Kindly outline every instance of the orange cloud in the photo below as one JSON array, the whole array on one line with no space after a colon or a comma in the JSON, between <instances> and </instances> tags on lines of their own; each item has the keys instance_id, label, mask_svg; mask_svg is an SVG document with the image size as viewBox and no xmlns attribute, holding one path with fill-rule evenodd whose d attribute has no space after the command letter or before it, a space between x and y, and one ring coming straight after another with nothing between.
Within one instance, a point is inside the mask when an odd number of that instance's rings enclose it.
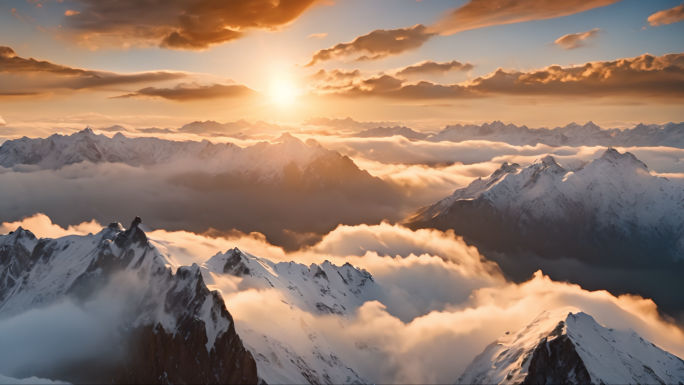
<instances>
[{"instance_id":1,"label":"orange cloud","mask_svg":"<svg viewBox=\"0 0 684 385\"><path fill-rule=\"evenodd\" d=\"M161 71L132 74L123 74L74 68L45 61L41 61L31 58L26 59L18 56L12 48L0 46L0 76L4 74L24 75L3 80L9 89L13 89L11 95L3 94L7 96L14 96L33 95L45 92L49 89L63 88L74 89L84 89L127 84L145 83L171 80L186 77L186 73Z\"/></svg>"},{"instance_id":2,"label":"orange cloud","mask_svg":"<svg viewBox=\"0 0 684 385\"><path fill-rule=\"evenodd\" d=\"M194 84L186 84L182 83L173 88L162 88L148 87L140 90L134 93L114 97L115 99L128 98L152 98L156 97L176 101L186 101L223 98L242 97L240 98L249 97L259 93L243 85L226 85L216 84L205 86Z\"/></svg>"},{"instance_id":3,"label":"orange cloud","mask_svg":"<svg viewBox=\"0 0 684 385\"><path fill-rule=\"evenodd\" d=\"M312 60L305 66L311 66L319 62L361 53L366 53L372 55L359 57L355 60L373 60L415 49L423 45L435 33L429 32L426 26L419 24L412 27L392 30L376 30L366 35L358 37L353 41L349 43L341 43L327 49L320 50L314 54Z\"/></svg>"},{"instance_id":4,"label":"orange cloud","mask_svg":"<svg viewBox=\"0 0 684 385\"><path fill-rule=\"evenodd\" d=\"M413 27L391 30L376 30L366 35L360 36L350 43L341 43L327 49L320 50L314 54L309 66L321 61L334 59L355 54L369 53L373 56L363 56L357 60L374 60L416 49L437 34L448 35L467 30L490 26L553 18L566 16L611 4L621 0L568 0L564 1L550 0L470 0L467 4L450 12L440 21L433 26L427 27L419 24Z\"/></svg>"},{"instance_id":5,"label":"orange cloud","mask_svg":"<svg viewBox=\"0 0 684 385\"><path fill-rule=\"evenodd\" d=\"M648 17L647 19L651 26L658 26L665 25L678 22L684 20L684 4L683 4L667 10L660 11Z\"/></svg>"},{"instance_id":6,"label":"orange cloud","mask_svg":"<svg viewBox=\"0 0 684 385\"><path fill-rule=\"evenodd\" d=\"M317 0L283 0L279 1L261 0L226 1L222 0L170 0L161 2L154 0L123 0L114 2L95 0L78 0L84 7L79 14L69 15L69 25L79 40L93 48L97 48L103 45L158 45L164 48L188 50L201 50L241 38L247 29L260 29L273 30L288 24L297 18Z\"/></svg>"},{"instance_id":7,"label":"orange cloud","mask_svg":"<svg viewBox=\"0 0 684 385\"><path fill-rule=\"evenodd\" d=\"M501 25L522 22L555 18L574 14L615 3L621 0L567 0L563 1L549 0L531 0L527 1L509 0L472 0L468 3L451 12L433 27L444 35L448 35L467 30L497 25Z\"/></svg>"},{"instance_id":8,"label":"orange cloud","mask_svg":"<svg viewBox=\"0 0 684 385\"><path fill-rule=\"evenodd\" d=\"M529 95L560 96L587 96L592 97L610 96L614 97L627 96L646 98L684 98L684 54L669 54L658 57L646 54L634 58L603 62L591 62L580 66L566 67L555 65L536 71L525 72L498 70L492 74L474 79L467 89L486 94Z\"/></svg>"},{"instance_id":9,"label":"orange cloud","mask_svg":"<svg viewBox=\"0 0 684 385\"><path fill-rule=\"evenodd\" d=\"M573 49L581 47L584 45L584 41L590 38L596 37L601 29L596 28L589 31L585 32L570 34L563 36L555 41L554 43L560 46L564 49Z\"/></svg>"},{"instance_id":10,"label":"orange cloud","mask_svg":"<svg viewBox=\"0 0 684 385\"><path fill-rule=\"evenodd\" d=\"M396 75L400 76L417 75L427 75L425 74L433 75L437 74L442 75L452 71L470 71L475 67L468 63L464 64L458 61L454 60L453 61L440 63L430 61L426 61L409 66L399 70Z\"/></svg>"},{"instance_id":11,"label":"orange cloud","mask_svg":"<svg viewBox=\"0 0 684 385\"><path fill-rule=\"evenodd\" d=\"M446 85L423 81L413 83L388 75L365 78L357 71L352 73L343 83L335 78L335 71L326 72L315 86L317 92L350 96L373 96L416 100L427 99L446 99L469 98L503 95L528 96L623 97L658 98L684 98L684 54L669 54L658 57L646 54L633 58L602 62L591 62L580 66L566 67L554 65L538 70L523 72L500 69L487 75L463 83Z\"/></svg>"}]
</instances>

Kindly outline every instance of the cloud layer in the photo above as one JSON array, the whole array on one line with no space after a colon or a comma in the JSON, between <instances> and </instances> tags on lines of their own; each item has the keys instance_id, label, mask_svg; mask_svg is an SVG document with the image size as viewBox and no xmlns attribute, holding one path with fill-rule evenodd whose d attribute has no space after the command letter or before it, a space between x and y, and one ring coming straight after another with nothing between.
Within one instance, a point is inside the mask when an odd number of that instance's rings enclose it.
<instances>
[{"instance_id":1,"label":"cloud layer","mask_svg":"<svg viewBox=\"0 0 684 385\"><path fill-rule=\"evenodd\" d=\"M490 96L541 96L584 97L613 97L617 98L630 97L667 99L684 97L684 54L669 54L658 57L646 54L633 58L619 59L614 61L592 62L570 67L554 65L541 69L527 72L499 69L494 72L463 83L446 85L423 81L413 83L385 74L364 78L359 71L322 71L317 74L319 80L315 87L319 92L344 96L369 96L416 100L476 98Z\"/></svg>"},{"instance_id":2,"label":"cloud layer","mask_svg":"<svg viewBox=\"0 0 684 385\"><path fill-rule=\"evenodd\" d=\"M619 330L633 329L646 339L677 355L683 355L684 335L678 327L662 319L652 301L630 296L615 297L604 291L587 291L576 285L552 281L540 272L519 284L506 281L496 266L482 257L475 248L466 246L461 239L452 234L429 230L411 231L401 227L382 224L375 226L341 226L310 247L290 254L267 243L263 237L235 233L231 236L214 238L185 232L152 231L147 234L153 242L172 254L178 263L203 262L216 252L235 247L274 261L293 261L306 264L330 261L339 265L347 262L368 270L389 295L381 301L367 302L353 311L354 315L347 319L330 316L320 316L282 302L283 297L273 289L259 290L243 288L233 280L229 284L217 279L215 288L220 289L240 333L255 332L296 348L300 338L315 334L319 341L326 341L338 357L364 377L376 383L453 383L467 364L489 344L504 333L519 330L544 310L553 310L571 306L591 314L600 323ZM3 224L0 230L22 225L42 237L90 231L95 224L85 223L67 230L54 226L47 217L39 216L20 223ZM274 312L281 315L276 321L271 317Z\"/></svg>"}]
</instances>

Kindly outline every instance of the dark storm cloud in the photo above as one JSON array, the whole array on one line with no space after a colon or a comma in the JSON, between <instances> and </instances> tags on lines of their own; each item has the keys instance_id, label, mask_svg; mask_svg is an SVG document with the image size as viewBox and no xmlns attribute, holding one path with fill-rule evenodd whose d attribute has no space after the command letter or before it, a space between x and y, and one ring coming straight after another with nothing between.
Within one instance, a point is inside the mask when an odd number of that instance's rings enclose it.
<instances>
[{"instance_id":1,"label":"dark storm cloud","mask_svg":"<svg viewBox=\"0 0 684 385\"><path fill-rule=\"evenodd\" d=\"M238 97L242 98L256 95L259 93L243 85L226 85L216 84L205 86L193 84L180 84L173 88L163 88L147 87L136 92L115 97L115 99L126 98L154 98L156 97L176 101L187 101Z\"/></svg>"},{"instance_id":2,"label":"dark storm cloud","mask_svg":"<svg viewBox=\"0 0 684 385\"><path fill-rule=\"evenodd\" d=\"M451 11L436 24L428 27L420 24L413 27L390 30L376 30L357 38L349 43L341 43L329 48L320 50L314 54L308 66L312 65L318 62L359 54L371 54L371 56L362 56L357 60L369 60L380 59L390 55L395 55L421 47L426 41L438 34L448 35L467 30L491 26L566 16L615 3L620 0L570 0L566 1L548 0L530 0L526 1L512 0L472 0L459 8Z\"/></svg>"},{"instance_id":3,"label":"dark storm cloud","mask_svg":"<svg viewBox=\"0 0 684 385\"><path fill-rule=\"evenodd\" d=\"M68 24L81 41L96 48L102 45L124 45L128 44L157 45L165 48L191 50L200 50L241 38L247 29L258 29L273 30L288 24L297 18L317 0L169 0L165 1L151 0L76 0L83 6L66 19Z\"/></svg>"},{"instance_id":4,"label":"dark storm cloud","mask_svg":"<svg viewBox=\"0 0 684 385\"><path fill-rule=\"evenodd\" d=\"M451 71L469 71L473 69L473 65L468 63L464 64L458 61L454 60L453 61L440 63L431 61L426 61L409 66L400 70L395 74L398 76L421 75L440 75L445 74Z\"/></svg>"}]
</instances>

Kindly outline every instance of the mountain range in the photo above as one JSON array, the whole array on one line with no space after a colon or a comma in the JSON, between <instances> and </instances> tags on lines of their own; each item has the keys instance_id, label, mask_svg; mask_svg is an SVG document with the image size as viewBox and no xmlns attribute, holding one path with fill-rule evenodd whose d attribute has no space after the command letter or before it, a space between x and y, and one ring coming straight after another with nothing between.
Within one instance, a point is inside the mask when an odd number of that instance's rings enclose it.
<instances>
[{"instance_id":1,"label":"mountain range","mask_svg":"<svg viewBox=\"0 0 684 385\"><path fill-rule=\"evenodd\" d=\"M660 146L684 148L684 123L669 123L662 125L641 123L630 129L604 129L591 122L581 125L574 122L562 127L557 127L552 129L542 128L531 129L526 126L517 126L513 124L505 124L499 121L479 125L469 124L448 126L437 134L426 139L435 142L445 141L458 142L469 140L484 140L498 142L503 142L514 145L530 145L543 144L551 146L618 146L623 147L640 146Z\"/></svg>"},{"instance_id":2,"label":"mountain range","mask_svg":"<svg viewBox=\"0 0 684 385\"><path fill-rule=\"evenodd\" d=\"M378 223L387 218L400 219L396 207L401 205L402 191L361 169L348 157L323 147L312 138L304 142L286 132L270 142L262 141L244 148L230 143L213 143L209 141L176 141L145 137L128 137L120 132L110 137L86 129L70 135L52 135L46 138L23 138L4 142L0 147L0 167L16 171L12 177L19 175L24 179L40 179L41 189L31 189L33 200L1 210L0 216L9 221L42 212L64 225L95 219L103 222L117 217L122 209L125 216L141 215L149 218L153 227L203 232L212 228L221 231L239 230L245 232L257 231L266 235L271 242L291 248L300 247L300 239L291 234L300 233L325 234L341 224ZM45 206L36 203L44 200L34 196L51 189L64 191L64 199L89 200L91 205L74 205L67 213L60 205L46 204L54 201L54 195L45 196ZM88 171L101 175L113 173L127 179L130 183L118 183L112 178L95 184ZM104 197L115 192L117 196L138 197L122 208L112 206L112 200ZM327 216L320 216L323 206L327 211ZM151 195L161 195L157 200Z\"/></svg>"},{"instance_id":3,"label":"mountain range","mask_svg":"<svg viewBox=\"0 0 684 385\"><path fill-rule=\"evenodd\" d=\"M217 279L230 276L240 278L241 285L262 290L272 287L290 305L314 314L348 318L367 300L377 298L380 288L369 273L347 264L339 267L329 263L307 266L295 263L275 263L235 249L217 254L200 266L176 266L172 255L155 241L149 239L140 226L141 220L137 217L128 229L114 222L98 233L85 236L67 236L55 239L38 239L28 230L20 228L6 235L0 235L0 322L33 310L44 309L70 301L86 309L94 301L104 301L106 307L114 309L106 314L117 322L113 338L103 354L90 353L54 367L31 364L2 374L20 378L32 376L64 381L100 383L258 383L364 384L369 383L340 358L323 333L304 326L302 336L283 333L281 326L255 333L256 325L241 325L237 335L236 325L219 292L208 290ZM273 318L276 326L285 321ZM0 370L7 370L6 364L0 363Z\"/></svg>"},{"instance_id":4,"label":"mountain range","mask_svg":"<svg viewBox=\"0 0 684 385\"><path fill-rule=\"evenodd\" d=\"M271 142L262 142L243 148L231 143L213 143L209 141L174 141L148 137L130 138L118 133L111 138L102 134L94 134L90 127L79 132L67 136L55 134L45 138L23 138L4 142L0 147L0 167L11 168L18 165L35 165L42 169L59 169L68 165L85 162L98 163L123 163L133 166L167 166L175 170L178 176L175 180L192 188L207 188L220 189L234 187L244 188L248 186L280 185L301 190L309 190L321 188L349 188L351 194L365 187L383 190L383 182L357 167L351 159L334 151L326 149L313 139L303 142L286 132Z\"/></svg>"},{"instance_id":5,"label":"mountain range","mask_svg":"<svg viewBox=\"0 0 684 385\"><path fill-rule=\"evenodd\" d=\"M0 361L1 379L9 381L18 378L79 382L192 383L261 383L361 384L370 382L350 366L348 355L340 354L338 343L327 335L336 331L305 324L304 318L294 319L299 327L287 328L291 315L280 311L259 325L234 321L220 293L208 289L228 277L236 278L240 289L272 290L285 306L327 318L343 333L343 321L352 319L357 309L366 301L382 300L383 288L370 273L347 264L340 266L327 262L307 266L292 262L275 263L235 248L215 255L201 265L176 266L172 255L144 233L137 217L128 229L114 222L96 234L37 239L30 231L21 228L0 237L0 323L21 315L73 303L70 312L87 312L97 303L107 310L104 318L96 318L99 327L106 328L105 318L117 326L105 331L110 337L101 349L72 357L75 344L56 347L57 353L71 357L54 365L33 361L18 367ZM507 333L484 349L465 370L457 383L678 383L684 378L684 362L629 331L619 331L601 326L590 316L573 309L565 308L543 313L518 333Z\"/></svg>"},{"instance_id":6,"label":"mountain range","mask_svg":"<svg viewBox=\"0 0 684 385\"><path fill-rule=\"evenodd\" d=\"M452 229L498 263L509 275L522 274L516 279L526 279L535 270L542 268L555 279L572 281L593 289L608 289L616 293L638 293L661 302L664 308L678 312L684 310L684 300L672 294L673 287L683 287L679 278L684 271L684 181L651 175L647 166L630 153L620 153L610 147L602 156L573 171L566 169L551 156L546 156L527 167L505 163L488 178L478 178L465 188L456 190L451 196L425 208L405 222L411 228L436 228L442 230ZM609 282L610 272L642 272L641 280L615 278L614 284ZM560 266L557 277L533 256L539 256ZM585 266L591 266L606 273L598 282Z\"/></svg>"},{"instance_id":7,"label":"mountain range","mask_svg":"<svg viewBox=\"0 0 684 385\"><path fill-rule=\"evenodd\" d=\"M372 127L351 135L353 137L370 138L389 137L397 135L413 140L425 140L433 142L460 142L472 140L481 140L495 142L502 142L517 146L542 144L554 147L567 146L575 147L580 146L651 147L663 146L667 147L684 148L684 123L669 123L662 125L641 123L632 128L626 129L611 128L605 129L591 122L581 125L574 122L562 127L548 128L530 128L524 125L505 124L500 121L480 125L472 124L464 124L448 125L442 130L435 134L427 132L419 132L405 126L385 127Z\"/></svg>"},{"instance_id":8,"label":"mountain range","mask_svg":"<svg viewBox=\"0 0 684 385\"><path fill-rule=\"evenodd\" d=\"M345 158L335 152L324 148L315 142L308 145L287 133L283 134L272 143L266 142L243 148L230 143L220 143L216 144L206 140L200 142L190 141L173 141L150 137L130 138L118 132L111 138L102 134L96 135L89 127L79 132L69 135L54 134L46 138L23 138L4 142L0 147L0 166L10 168L21 164L38 166L43 169L58 169L68 165L84 162L101 163L123 163L133 166L150 166L168 164L184 169L181 165L191 163L207 174L238 174L256 181L279 182L285 178L285 167L292 166L304 169L322 159L334 159L338 161Z\"/></svg>"}]
</instances>

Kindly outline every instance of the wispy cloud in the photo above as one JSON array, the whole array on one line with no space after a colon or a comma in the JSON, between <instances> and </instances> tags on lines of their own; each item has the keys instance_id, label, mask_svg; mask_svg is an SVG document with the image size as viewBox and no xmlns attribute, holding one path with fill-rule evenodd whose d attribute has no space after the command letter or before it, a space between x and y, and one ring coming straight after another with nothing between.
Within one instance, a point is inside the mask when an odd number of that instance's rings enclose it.
<instances>
[{"instance_id":1,"label":"wispy cloud","mask_svg":"<svg viewBox=\"0 0 684 385\"><path fill-rule=\"evenodd\" d=\"M17 55L13 48L0 46L0 75L5 74L20 75L3 80L13 91L9 94L19 96L28 94L33 95L54 90L59 88L77 90L132 84L161 82L188 77L187 73L177 72L161 71L124 74L75 68L53 63L48 61L42 61L31 58L23 58Z\"/></svg>"},{"instance_id":2,"label":"wispy cloud","mask_svg":"<svg viewBox=\"0 0 684 385\"><path fill-rule=\"evenodd\" d=\"M369 54L372 56L360 56L360 60L374 60L416 49L420 47L431 38L439 34L444 35L449 35L463 31L491 26L554 18L570 15L615 3L621 0L570 0L566 1L546 0L531 0L527 1L509 0L470 0L468 3L450 12L437 23L431 26L418 25L413 27L390 30L376 30L362 36L349 43L341 43L329 48L317 51L308 65L312 65L318 62L355 55Z\"/></svg>"},{"instance_id":3,"label":"wispy cloud","mask_svg":"<svg viewBox=\"0 0 684 385\"><path fill-rule=\"evenodd\" d=\"M684 4L666 10L660 11L648 17L647 19L651 26L658 26L670 24L678 22L684 20Z\"/></svg>"},{"instance_id":4,"label":"wispy cloud","mask_svg":"<svg viewBox=\"0 0 684 385\"><path fill-rule=\"evenodd\" d=\"M589 39L597 36L600 31L599 27L589 31L565 35L556 40L554 43L560 46L564 49L573 49L581 47L585 45L585 41Z\"/></svg>"},{"instance_id":5,"label":"wispy cloud","mask_svg":"<svg viewBox=\"0 0 684 385\"><path fill-rule=\"evenodd\" d=\"M203 86L203 85L182 83L172 88L163 88L147 87L136 92L114 97L114 99L129 98L154 98L156 97L176 101L184 101L239 97L243 98L255 95L259 93L243 85L229 85L215 84Z\"/></svg>"},{"instance_id":6,"label":"wispy cloud","mask_svg":"<svg viewBox=\"0 0 684 385\"><path fill-rule=\"evenodd\" d=\"M358 37L353 41L349 43L341 43L326 49L320 50L313 55L312 60L305 66L311 66L319 62L362 53L370 54L370 56L361 56L355 60L373 60L419 48L435 33L429 32L426 26L419 24L413 27L391 30L376 30L366 35Z\"/></svg>"}]
</instances>

